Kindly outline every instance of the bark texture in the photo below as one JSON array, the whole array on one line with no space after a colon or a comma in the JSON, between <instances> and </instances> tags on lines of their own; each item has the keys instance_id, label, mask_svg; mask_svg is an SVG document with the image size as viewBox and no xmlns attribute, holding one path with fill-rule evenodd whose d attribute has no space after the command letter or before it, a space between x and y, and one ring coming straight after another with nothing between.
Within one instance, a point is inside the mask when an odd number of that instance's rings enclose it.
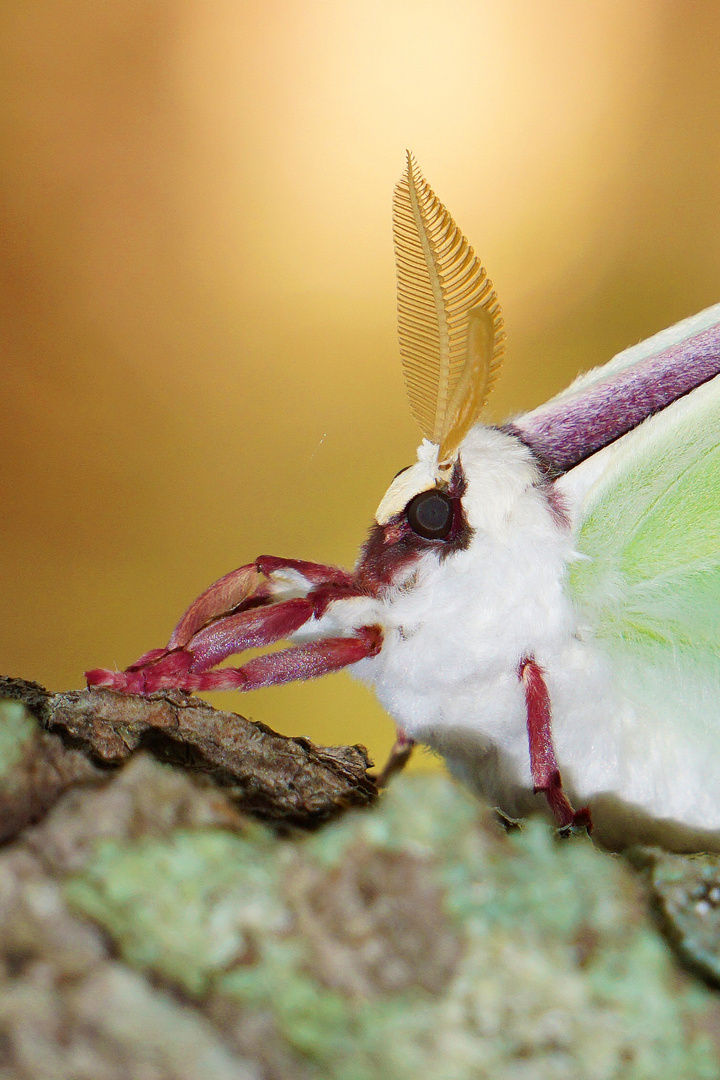
<instances>
[{"instance_id":1,"label":"bark texture","mask_svg":"<svg viewBox=\"0 0 720 1080\"><path fill-rule=\"evenodd\" d=\"M314 827L350 807L368 805L378 795L375 783L366 773L370 764L365 747L321 747L304 738L285 737L238 714L218 711L204 701L176 691L159 692L148 697L130 696L100 689L51 694L36 683L0 677L0 698L21 703L39 721L40 729L24 751L25 766L11 781L22 786L22 801L12 794L17 822L41 815L61 792L76 782L99 777L103 770L118 766L140 750L211 782L226 792L235 806L266 821L291 826ZM10 813L4 837L11 835Z\"/></svg>"}]
</instances>

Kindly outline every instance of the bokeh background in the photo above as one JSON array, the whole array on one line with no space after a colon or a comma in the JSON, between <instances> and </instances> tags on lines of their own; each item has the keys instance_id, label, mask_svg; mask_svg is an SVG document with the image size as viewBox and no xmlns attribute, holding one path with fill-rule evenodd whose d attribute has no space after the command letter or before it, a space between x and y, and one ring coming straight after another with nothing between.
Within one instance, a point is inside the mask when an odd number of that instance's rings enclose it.
<instances>
[{"instance_id":1,"label":"bokeh background","mask_svg":"<svg viewBox=\"0 0 720 1080\"><path fill-rule=\"evenodd\" d=\"M566 384L576 372L720 299L720 7L712 0L502 0L331 0L4 0L0 10L0 358L2 382L0 672L39 680L55 690L81 686L86 667L125 665L166 638L186 604L213 579L263 552L351 565L380 497L395 471L412 460L419 437L406 407L395 338L390 201L408 147L487 265L503 303L508 333L506 370L489 409L494 420L533 406ZM392 742L393 726L368 692L343 673L315 683L212 699L285 731L329 743L363 741L379 759Z\"/></svg>"}]
</instances>

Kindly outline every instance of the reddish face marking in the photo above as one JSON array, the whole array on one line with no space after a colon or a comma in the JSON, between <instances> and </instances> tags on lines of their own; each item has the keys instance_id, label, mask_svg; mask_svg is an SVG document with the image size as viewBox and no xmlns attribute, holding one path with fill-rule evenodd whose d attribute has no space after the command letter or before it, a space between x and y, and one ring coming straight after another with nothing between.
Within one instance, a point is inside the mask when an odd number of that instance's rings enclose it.
<instances>
[{"instance_id":1,"label":"reddish face marking","mask_svg":"<svg viewBox=\"0 0 720 1080\"><path fill-rule=\"evenodd\" d=\"M452 500L453 514L452 526L446 538L440 539L427 539L417 534L410 525L407 519L406 509L395 515L384 525L374 524L362 549L355 575L356 583L373 595L378 595L391 586L427 552L434 551L441 561L455 552L467 548L472 537L472 530L468 524L462 504L462 498L466 490L467 482L459 459L454 466L450 481L443 491Z\"/></svg>"}]
</instances>

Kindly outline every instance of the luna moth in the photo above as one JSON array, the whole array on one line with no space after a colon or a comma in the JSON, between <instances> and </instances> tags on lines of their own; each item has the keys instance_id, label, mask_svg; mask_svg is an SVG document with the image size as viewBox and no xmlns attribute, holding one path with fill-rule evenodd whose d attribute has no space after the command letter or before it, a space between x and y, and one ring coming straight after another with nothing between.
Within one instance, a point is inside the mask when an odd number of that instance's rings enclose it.
<instances>
[{"instance_id":1,"label":"luna moth","mask_svg":"<svg viewBox=\"0 0 720 1080\"><path fill-rule=\"evenodd\" d=\"M586 825L610 848L648 839L678 850L720 849L720 304L644 341L582 377L542 407L498 427L478 422L504 352L503 320L495 291L473 250L410 156L394 194L400 348L410 403L423 435L415 463L398 474L383 498L354 570L263 556L213 583L183 614L166 647L146 653L122 673L99 668L87 673L88 684L142 695L172 687L187 691L248 689L315 677L345 667L373 688L397 724L398 738L386 775L405 761L415 741L438 750L453 773L513 819L541 808L564 830ZM288 638L291 647L232 668L215 666L232 654Z\"/></svg>"}]
</instances>

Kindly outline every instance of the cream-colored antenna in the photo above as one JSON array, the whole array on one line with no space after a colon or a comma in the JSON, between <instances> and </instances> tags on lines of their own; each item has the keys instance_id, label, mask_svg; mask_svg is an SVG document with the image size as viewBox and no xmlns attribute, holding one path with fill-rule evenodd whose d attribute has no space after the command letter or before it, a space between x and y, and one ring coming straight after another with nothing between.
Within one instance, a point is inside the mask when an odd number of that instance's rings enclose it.
<instances>
[{"instance_id":1,"label":"cream-colored antenna","mask_svg":"<svg viewBox=\"0 0 720 1080\"><path fill-rule=\"evenodd\" d=\"M446 464L453 459L459 444L482 410L499 370L504 350L503 317L492 284L470 245L424 179L412 154L408 151L406 172L396 186L393 203L393 225L396 256L400 350L411 409L425 437L439 446L439 464Z\"/></svg>"}]
</instances>

